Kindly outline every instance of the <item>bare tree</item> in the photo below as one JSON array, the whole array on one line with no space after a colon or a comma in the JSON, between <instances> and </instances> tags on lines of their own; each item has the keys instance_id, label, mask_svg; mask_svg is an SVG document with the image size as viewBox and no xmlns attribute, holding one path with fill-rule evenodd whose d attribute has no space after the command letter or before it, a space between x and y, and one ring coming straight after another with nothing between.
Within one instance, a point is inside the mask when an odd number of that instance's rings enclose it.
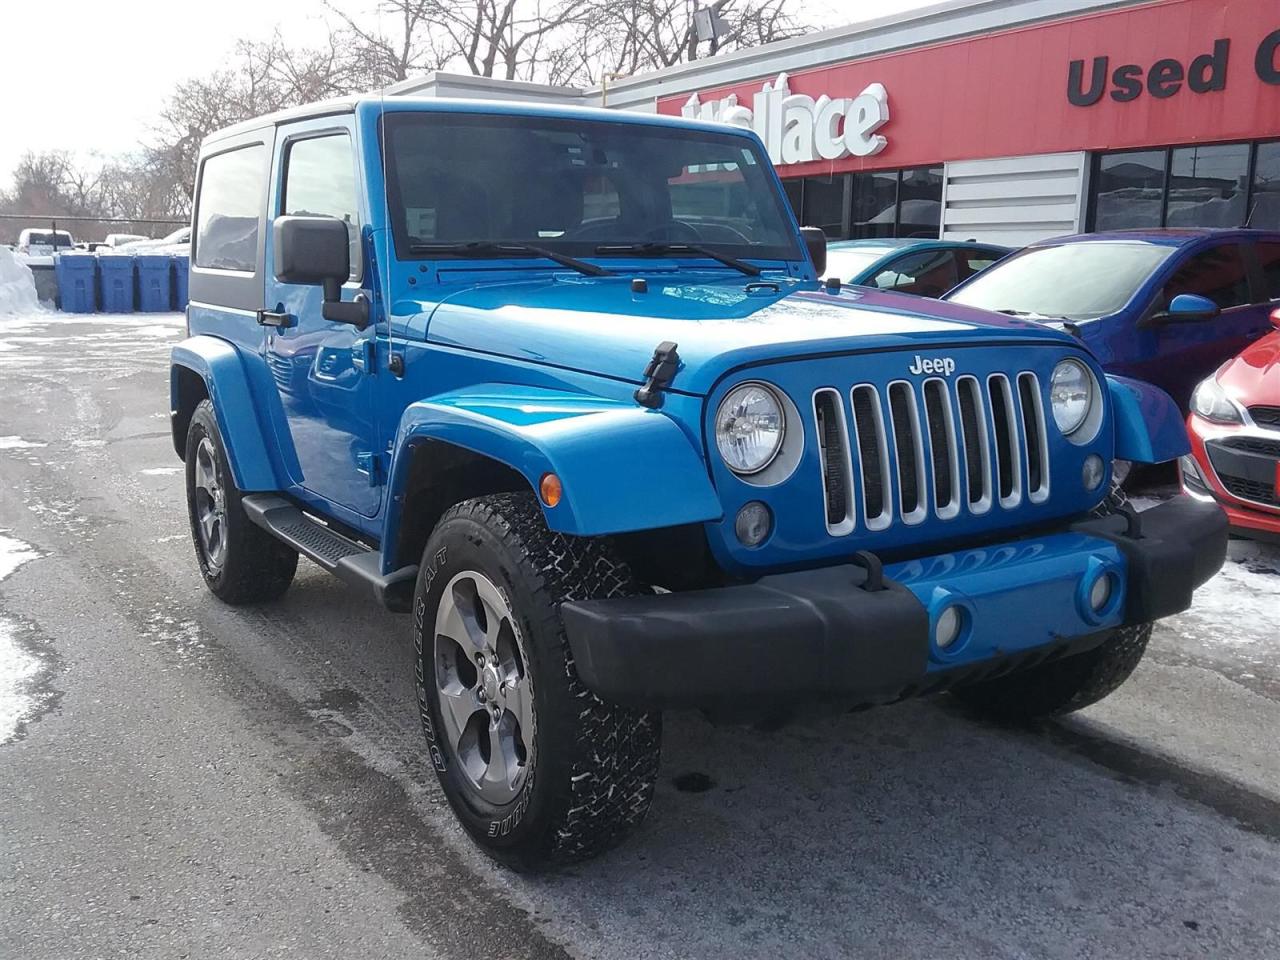
<instances>
[{"instance_id":1,"label":"bare tree","mask_svg":"<svg viewBox=\"0 0 1280 960\"><path fill-rule=\"evenodd\" d=\"M703 52L707 55L762 44L798 35L804 31L799 19L792 11L795 5L791 0L716 0L702 5L695 0L605 0L591 4L579 28L578 78L596 81L606 74L629 75L698 59ZM725 25L725 31L700 49L693 16L700 7L710 9Z\"/></svg>"}]
</instances>

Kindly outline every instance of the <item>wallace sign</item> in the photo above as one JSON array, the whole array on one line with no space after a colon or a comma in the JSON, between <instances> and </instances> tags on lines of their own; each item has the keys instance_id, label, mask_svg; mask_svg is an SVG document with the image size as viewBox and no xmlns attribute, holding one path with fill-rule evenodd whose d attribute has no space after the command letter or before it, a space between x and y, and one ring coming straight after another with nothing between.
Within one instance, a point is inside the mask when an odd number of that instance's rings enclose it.
<instances>
[{"instance_id":1,"label":"wallace sign","mask_svg":"<svg viewBox=\"0 0 1280 960\"><path fill-rule=\"evenodd\" d=\"M887 137L876 133L889 122L888 94L881 83L871 83L855 97L810 96L791 92L787 74L782 72L775 80L765 83L752 98L751 106L740 104L736 94L704 102L695 91L684 104L680 112L685 117L719 121L753 130L763 141L774 165L784 165L822 160L836 160L847 156L866 157L880 153L888 144Z\"/></svg>"}]
</instances>

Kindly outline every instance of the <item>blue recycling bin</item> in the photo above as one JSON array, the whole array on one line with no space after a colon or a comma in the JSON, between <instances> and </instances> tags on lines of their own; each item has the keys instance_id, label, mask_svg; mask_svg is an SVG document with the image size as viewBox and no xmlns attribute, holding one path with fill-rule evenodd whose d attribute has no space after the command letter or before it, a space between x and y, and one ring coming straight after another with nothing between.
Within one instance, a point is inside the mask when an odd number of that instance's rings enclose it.
<instances>
[{"instance_id":1,"label":"blue recycling bin","mask_svg":"<svg viewBox=\"0 0 1280 960\"><path fill-rule=\"evenodd\" d=\"M90 254L78 254L64 253L57 256L55 262L55 273L59 306L63 312L90 313L95 311L97 306L96 285L97 258Z\"/></svg>"},{"instance_id":2,"label":"blue recycling bin","mask_svg":"<svg viewBox=\"0 0 1280 960\"><path fill-rule=\"evenodd\" d=\"M171 281L172 269L171 258L164 254L141 254L134 257L137 281L137 309L142 312L164 312L171 310Z\"/></svg>"},{"instance_id":3,"label":"blue recycling bin","mask_svg":"<svg viewBox=\"0 0 1280 960\"><path fill-rule=\"evenodd\" d=\"M172 259L172 309L180 311L185 309L189 299L188 289L189 277L189 257L185 255L174 255Z\"/></svg>"},{"instance_id":4,"label":"blue recycling bin","mask_svg":"<svg viewBox=\"0 0 1280 960\"><path fill-rule=\"evenodd\" d=\"M103 255L98 257L98 265L101 311L113 313L128 313L135 311L135 266L133 257L124 255Z\"/></svg>"}]
</instances>

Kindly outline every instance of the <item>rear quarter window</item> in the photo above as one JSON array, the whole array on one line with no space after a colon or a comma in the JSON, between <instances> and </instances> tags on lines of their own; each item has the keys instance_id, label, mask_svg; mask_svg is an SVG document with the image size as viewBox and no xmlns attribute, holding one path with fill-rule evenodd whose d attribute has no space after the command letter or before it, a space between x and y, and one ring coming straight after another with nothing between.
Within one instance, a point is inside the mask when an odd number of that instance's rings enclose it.
<instances>
[{"instance_id":1,"label":"rear quarter window","mask_svg":"<svg viewBox=\"0 0 1280 960\"><path fill-rule=\"evenodd\" d=\"M267 151L263 144L254 144L209 157L202 163L196 218L195 267L252 273L258 268L259 227L265 192Z\"/></svg>"}]
</instances>

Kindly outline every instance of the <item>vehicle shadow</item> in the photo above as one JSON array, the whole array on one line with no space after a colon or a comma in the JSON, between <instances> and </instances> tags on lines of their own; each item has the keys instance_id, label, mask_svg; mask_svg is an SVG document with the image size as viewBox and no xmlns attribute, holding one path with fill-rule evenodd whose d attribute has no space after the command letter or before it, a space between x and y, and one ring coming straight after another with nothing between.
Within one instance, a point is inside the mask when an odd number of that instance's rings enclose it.
<instances>
[{"instance_id":1,"label":"vehicle shadow","mask_svg":"<svg viewBox=\"0 0 1280 960\"><path fill-rule=\"evenodd\" d=\"M1001 957L1266 956L1280 953L1280 924L1273 906L1280 889L1280 846L1177 794L1097 765L1054 736L999 728L970 720L945 697L834 717L811 718L773 732L712 725L695 713L667 714L661 775L651 813L639 831L618 849L594 861L544 876L517 876L475 857L468 860L540 921L548 936L573 943L585 957ZM384 714L412 716L412 656L407 619L371 611L329 580L303 575L280 611L306 618L322 656L361 663L363 694ZM448 820L448 808L440 804L423 815ZM431 777L424 757L411 778ZM451 822L438 824L447 836L460 834Z\"/></svg>"}]
</instances>

